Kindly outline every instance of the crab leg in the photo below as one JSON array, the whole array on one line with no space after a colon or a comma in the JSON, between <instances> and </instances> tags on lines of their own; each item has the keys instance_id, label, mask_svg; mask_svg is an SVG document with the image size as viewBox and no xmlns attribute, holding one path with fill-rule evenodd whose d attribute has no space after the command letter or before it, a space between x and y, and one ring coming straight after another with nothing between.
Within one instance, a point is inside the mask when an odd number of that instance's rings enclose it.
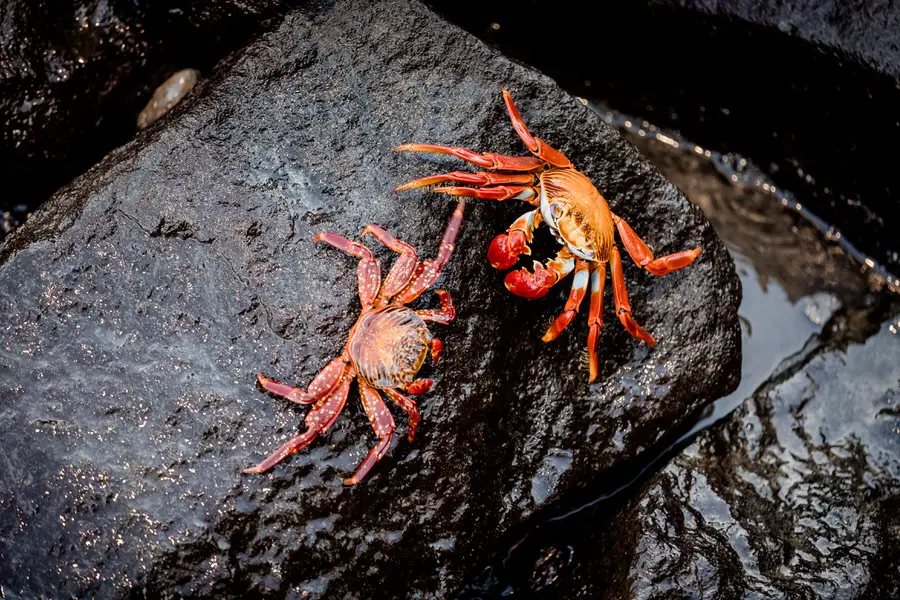
<instances>
[{"instance_id":1,"label":"crab leg","mask_svg":"<svg viewBox=\"0 0 900 600\"><path fill-rule=\"evenodd\" d=\"M249 467L242 471L247 474L255 474L265 472L289 456L308 446L319 434L325 432L337 418L342 410L348 396L352 371L350 371L344 376L342 384L335 389L331 394L319 400L304 420L308 429L303 433L290 439L268 457L254 467Z\"/></svg>"},{"instance_id":2,"label":"crab leg","mask_svg":"<svg viewBox=\"0 0 900 600\"><path fill-rule=\"evenodd\" d=\"M306 391L267 378L259 372L258 379L263 388L274 394L299 404L312 404L331 392L339 383L347 368L347 361L343 356L334 359L315 376Z\"/></svg>"},{"instance_id":3,"label":"crab leg","mask_svg":"<svg viewBox=\"0 0 900 600\"><path fill-rule=\"evenodd\" d=\"M427 186L440 183L453 182L465 183L480 186L511 184L526 184L533 185L535 181L535 175L527 173L504 174L500 173L455 171L449 173L416 179L398 187L395 191L399 192L405 190Z\"/></svg>"},{"instance_id":4,"label":"crab leg","mask_svg":"<svg viewBox=\"0 0 900 600\"><path fill-rule=\"evenodd\" d=\"M419 415L417 406L415 401L408 397L392 389L385 389L384 391L392 401L396 403L408 416L408 441L413 441L419 420Z\"/></svg>"},{"instance_id":5,"label":"crab leg","mask_svg":"<svg viewBox=\"0 0 900 600\"><path fill-rule=\"evenodd\" d=\"M360 259L358 270L358 289L361 303L365 309L372 306L380 288L381 283L380 265L366 246L346 239L330 232L323 232L314 237L315 242L323 241L334 247Z\"/></svg>"},{"instance_id":6,"label":"crab leg","mask_svg":"<svg viewBox=\"0 0 900 600\"><path fill-rule=\"evenodd\" d=\"M546 295L549 289L574 269L575 265L575 257L564 247L557 255L555 259L548 261L547 268L535 260L533 267L534 271L530 272L524 268L508 273L504 281L505 285L509 291L518 296L530 299L536 299Z\"/></svg>"},{"instance_id":7,"label":"crab leg","mask_svg":"<svg viewBox=\"0 0 900 600\"><path fill-rule=\"evenodd\" d=\"M589 281L589 267L587 262L579 259L576 263L574 278L571 291L563 312L555 320L542 338L542 341L547 342L556 339L572 320L576 314L586 293Z\"/></svg>"},{"instance_id":8,"label":"crab leg","mask_svg":"<svg viewBox=\"0 0 900 600\"><path fill-rule=\"evenodd\" d=\"M600 331L603 324L602 313L602 309L605 279L606 277L606 263L600 263L591 273L591 292L589 316L589 328L590 328L588 340L589 360L589 383L593 382L597 377L599 370L598 358L596 354L596 346Z\"/></svg>"},{"instance_id":9,"label":"crab leg","mask_svg":"<svg viewBox=\"0 0 900 600\"><path fill-rule=\"evenodd\" d=\"M525 201L536 205L539 201L539 193L537 189L533 187L523 186L509 186L503 185L501 186L480 188L472 187L437 187L432 191L440 193L445 193L455 196L465 196L500 201L504 201L510 199L516 199Z\"/></svg>"},{"instance_id":10,"label":"crab leg","mask_svg":"<svg viewBox=\"0 0 900 600\"><path fill-rule=\"evenodd\" d=\"M535 156L555 167L566 168L573 166L569 159L560 152L542 140L531 135L513 101L510 94L506 89L501 89L507 109L514 128L524 143Z\"/></svg>"},{"instance_id":11,"label":"crab leg","mask_svg":"<svg viewBox=\"0 0 900 600\"><path fill-rule=\"evenodd\" d=\"M379 226L373 224L368 226L363 230L362 235L371 234L379 241L390 249L400 254L400 256L389 272L385 280L380 293L383 300L388 300L399 292L409 281L418 262L418 257L414 248L408 244L397 239Z\"/></svg>"},{"instance_id":12,"label":"crab leg","mask_svg":"<svg viewBox=\"0 0 900 600\"><path fill-rule=\"evenodd\" d=\"M416 379L406 385L405 390L410 394L416 396L426 393L434 384L434 380L430 379Z\"/></svg>"},{"instance_id":13,"label":"crab leg","mask_svg":"<svg viewBox=\"0 0 900 600\"><path fill-rule=\"evenodd\" d=\"M610 260L611 272L617 316L628 332L633 336L647 343L652 346L656 343L654 338L637 324L632 317L631 312L631 307L629 302L622 268L620 251L614 245L610 251Z\"/></svg>"},{"instance_id":14,"label":"crab leg","mask_svg":"<svg viewBox=\"0 0 900 600\"><path fill-rule=\"evenodd\" d=\"M447 264L454 249L454 243L461 225L466 200L460 200L446 228L435 260L426 260L419 264L409 282L399 294L395 301L405 305L416 299L435 282L440 275L442 268Z\"/></svg>"},{"instance_id":15,"label":"crab leg","mask_svg":"<svg viewBox=\"0 0 900 600\"><path fill-rule=\"evenodd\" d=\"M680 269L691 264L701 252L701 248L682 251L658 258L654 258L652 251L623 219L613 213L613 217L623 244L631 257L637 265L654 275L661 276Z\"/></svg>"},{"instance_id":16,"label":"crab leg","mask_svg":"<svg viewBox=\"0 0 900 600\"><path fill-rule=\"evenodd\" d=\"M507 170L520 172L525 171L535 171L543 167L544 162L538 158L527 156L508 156L489 152L483 153L478 153L465 148L428 144L405 144L394 148L395 151L412 151L429 152L453 155L467 162L492 170Z\"/></svg>"},{"instance_id":17,"label":"crab leg","mask_svg":"<svg viewBox=\"0 0 900 600\"><path fill-rule=\"evenodd\" d=\"M443 344L441 340L437 338L432 338L430 347L432 360L433 364L437 364L438 361L443 349Z\"/></svg>"},{"instance_id":18,"label":"crab leg","mask_svg":"<svg viewBox=\"0 0 900 600\"><path fill-rule=\"evenodd\" d=\"M359 379L360 396L366 414L372 426L379 441L370 451L351 478L345 479L344 483L350 485L358 484L379 460L386 454L392 440L395 424L389 410L377 391Z\"/></svg>"},{"instance_id":19,"label":"crab leg","mask_svg":"<svg viewBox=\"0 0 900 600\"><path fill-rule=\"evenodd\" d=\"M488 249L488 256L490 264L495 268L503 270L510 268L518 261L518 257L523 254L530 255L531 253L528 244L532 241L534 229L539 226L542 221L540 211L536 209L528 212L519 217L508 229L506 234L500 234L493 239Z\"/></svg>"},{"instance_id":20,"label":"crab leg","mask_svg":"<svg viewBox=\"0 0 900 600\"><path fill-rule=\"evenodd\" d=\"M435 294L438 295L441 305L441 309L430 309L414 311L423 321L444 324L449 324L456 316L456 311L453 305L451 296L446 290L435 290ZM434 345L431 346L433 351Z\"/></svg>"}]
</instances>

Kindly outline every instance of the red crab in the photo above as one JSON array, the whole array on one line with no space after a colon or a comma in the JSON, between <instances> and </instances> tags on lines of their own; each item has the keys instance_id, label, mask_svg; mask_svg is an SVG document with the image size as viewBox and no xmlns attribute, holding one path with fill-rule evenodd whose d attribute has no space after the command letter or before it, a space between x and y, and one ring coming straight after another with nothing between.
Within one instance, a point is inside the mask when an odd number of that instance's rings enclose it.
<instances>
[{"instance_id":1,"label":"red crab","mask_svg":"<svg viewBox=\"0 0 900 600\"><path fill-rule=\"evenodd\" d=\"M323 232L314 238L360 259L358 270L358 287L362 310L350 332L343 353L320 371L305 391L258 375L259 383L269 392L297 403L314 405L304 420L308 430L289 440L258 465L245 469L244 473L262 473L308 445L334 423L343 408L353 379L357 380L363 408L379 440L346 483L357 484L385 454L390 446L396 425L378 390L382 392L408 414L408 440L413 440L419 418L416 402L400 391L415 396L425 393L433 384L432 379L415 379L429 352L436 364L443 345L428 329L427 322L449 324L456 315L449 292L435 289L441 305L440 309L412 310L406 306L433 285L450 258L462 220L465 200L460 200L443 235L436 259L419 262L416 252L411 246L395 238L377 225L368 225L361 235L371 234L379 241L400 255L382 285L380 264L367 247L329 232Z\"/></svg>"},{"instance_id":2,"label":"red crab","mask_svg":"<svg viewBox=\"0 0 900 600\"><path fill-rule=\"evenodd\" d=\"M479 153L464 148L427 144L405 144L394 149L449 154L486 169L511 173L457 171L414 180L399 187L397 191L450 182L468 184L476 187L444 186L434 188L437 192L501 201L509 199L523 200L537 207L518 218L505 234L498 235L489 246L488 257L491 264L498 269L510 269L522 254L529 255L533 232L543 221L563 247L554 259L547 262L547 267L535 260L532 273L524 268L506 274L505 285L513 294L530 299L540 298L570 272L575 271L573 286L563 313L556 318L542 339L546 342L556 339L574 317L591 283L588 348L590 360L589 382L594 382L598 373L596 345L602 323L602 300L606 271L606 263L610 264L617 317L631 335L652 345L656 344L654 338L634 321L627 294L619 250L613 241L616 228L625 247L637 265L654 275L661 276L691 264L702 250L697 248L655 258L650 249L623 219L610 211L606 201L588 178L577 170L566 156L529 132L507 90L503 89L502 94L514 128L533 156L507 156L489 152Z\"/></svg>"}]
</instances>

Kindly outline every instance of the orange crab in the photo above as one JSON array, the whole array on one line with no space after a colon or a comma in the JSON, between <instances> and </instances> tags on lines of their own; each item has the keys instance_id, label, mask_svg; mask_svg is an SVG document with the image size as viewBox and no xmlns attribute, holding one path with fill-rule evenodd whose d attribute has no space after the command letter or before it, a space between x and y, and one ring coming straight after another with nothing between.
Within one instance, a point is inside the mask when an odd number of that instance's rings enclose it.
<instances>
[{"instance_id":1,"label":"orange crab","mask_svg":"<svg viewBox=\"0 0 900 600\"><path fill-rule=\"evenodd\" d=\"M516 263L520 255L529 254L534 229L544 221L563 248L545 266L535 260L532 273L524 268L506 274L505 285L513 294L529 299L540 298L570 272L575 271L573 286L563 313L556 318L542 339L546 342L556 339L574 317L580 306L590 281L591 293L589 316L589 382L594 382L598 373L596 345L602 323L602 298L606 273L606 263L610 264L617 316L629 334L653 346L656 340L633 319L624 280L620 254L614 242L614 232L617 228L625 248L637 265L654 275L661 276L691 264L702 250L697 248L655 258L650 249L623 219L611 212L606 201L588 178L577 170L566 156L529 132L507 90L503 89L502 94L514 128L533 156L507 156L489 152L479 153L464 148L427 144L407 144L396 147L396 151L419 151L449 154L486 169L511 173L457 171L414 180L399 187L397 191L450 182L470 184L476 187L441 186L434 189L438 192L501 201L509 199L523 200L537 207L518 218L505 234L498 235L489 246L488 259L495 268L508 269Z\"/></svg>"},{"instance_id":2,"label":"orange crab","mask_svg":"<svg viewBox=\"0 0 900 600\"><path fill-rule=\"evenodd\" d=\"M413 441L419 418L416 402L402 392L415 396L423 394L434 384L432 379L415 379L429 352L436 364L444 344L428 330L427 322L449 324L456 314L449 292L434 290L440 301L440 309L412 310L406 306L433 285L450 258L462 220L465 201L460 200L445 230L436 259L419 262L416 251L409 245L395 238L377 225L367 225L361 236L369 234L400 255L382 285L380 264L367 247L329 232L323 232L314 238L360 259L358 270L358 287L362 310L350 332L343 353L320 371L305 391L258 375L259 384L271 393L297 403L314 405L304 420L308 430L289 440L258 465L245 469L243 473L262 473L308 445L334 423L344 406L353 379L357 380L363 408L379 440L346 483L351 485L359 482L386 453L392 441L395 423L378 390L382 392L408 414L408 440Z\"/></svg>"}]
</instances>

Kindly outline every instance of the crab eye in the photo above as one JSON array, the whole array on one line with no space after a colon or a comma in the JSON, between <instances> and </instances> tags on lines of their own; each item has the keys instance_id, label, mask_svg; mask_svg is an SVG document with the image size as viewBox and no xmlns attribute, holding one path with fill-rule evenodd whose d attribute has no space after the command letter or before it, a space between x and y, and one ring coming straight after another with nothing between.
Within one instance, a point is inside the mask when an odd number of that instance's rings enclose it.
<instances>
[{"instance_id":1,"label":"crab eye","mask_svg":"<svg viewBox=\"0 0 900 600\"><path fill-rule=\"evenodd\" d=\"M592 250L590 249L586 249L581 252L584 256L584 258L589 260L594 258L595 254L596 253Z\"/></svg>"},{"instance_id":2,"label":"crab eye","mask_svg":"<svg viewBox=\"0 0 900 600\"><path fill-rule=\"evenodd\" d=\"M555 203L550 203L550 209L551 215L554 219L558 219L563 215L565 211L563 207L559 204Z\"/></svg>"}]
</instances>

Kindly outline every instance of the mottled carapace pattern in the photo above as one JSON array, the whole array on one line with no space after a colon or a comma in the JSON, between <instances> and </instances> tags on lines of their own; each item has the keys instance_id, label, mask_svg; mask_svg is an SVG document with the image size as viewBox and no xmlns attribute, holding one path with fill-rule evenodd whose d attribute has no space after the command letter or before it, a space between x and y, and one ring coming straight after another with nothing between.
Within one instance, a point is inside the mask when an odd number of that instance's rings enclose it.
<instances>
[{"instance_id":1,"label":"mottled carapace pattern","mask_svg":"<svg viewBox=\"0 0 900 600\"><path fill-rule=\"evenodd\" d=\"M433 337L426 324L414 311L405 307L390 306L362 316L348 343L349 354L359 376L375 388L401 388L413 381L417 373L423 365Z\"/></svg>"}]
</instances>

